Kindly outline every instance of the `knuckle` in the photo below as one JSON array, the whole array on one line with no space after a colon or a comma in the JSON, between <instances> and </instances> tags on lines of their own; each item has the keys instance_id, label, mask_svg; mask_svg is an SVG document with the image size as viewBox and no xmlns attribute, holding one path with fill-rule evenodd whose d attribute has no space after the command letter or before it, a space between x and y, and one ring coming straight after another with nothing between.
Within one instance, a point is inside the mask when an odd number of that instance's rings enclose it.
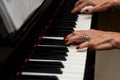
<instances>
[{"instance_id":1,"label":"knuckle","mask_svg":"<svg viewBox=\"0 0 120 80\"><path fill-rule=\"evenodd\" d=\"M94 2L92 0L88 0L88 1L86 2L90 4Z\"/></svg>"},{"instance_id":2,"label":"knuckle","mask_svg":"<svg viewBox=\"0 0 120 80\"><path fill-rule=\"evenodd\" d=\"M89 47L95 49L97 49L98 44L94 42L90 42Z\"/></svg>"},{"instance_id":3,"label":"knuckle","mask_svg":"<svg viewBox=\"0 0 120 80\"><path fill-rule=\"evenodd\" d=\"M113 45L115 46L120 45L120 39L118 38L117 38L113 40Z\"/></svg>"},{"instance_id":4,"label":"knuckle","mask_svg":"<svg viewBox=\"0 0 120 80\"><path fill-rule=\"evenodd\" d=\"M77 33L75 32L71 33L74 35Z\"/></svg>"}]
</instances>

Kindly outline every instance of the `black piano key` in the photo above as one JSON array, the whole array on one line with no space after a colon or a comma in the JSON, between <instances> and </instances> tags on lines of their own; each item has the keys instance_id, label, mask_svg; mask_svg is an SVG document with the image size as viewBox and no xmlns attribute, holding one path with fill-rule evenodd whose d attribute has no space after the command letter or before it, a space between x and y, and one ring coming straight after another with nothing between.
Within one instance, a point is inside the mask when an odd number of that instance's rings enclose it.
<instances>
[{"instance_id":1,"label":"black piano key","mask_svg":"<svg viewBox=\"0 0 120 80\"><path fill-rule=\"evenodd\" d=\"M56 32L50 31L48 32L47 32L45 36L49 36L58 37L63 37L73 32Z\"/></svg>"},{"instance_id":2,"label":"black piano key","mask_svg":"<svg viewBox=\"0 0 120 80\"><path fill-rule=\"evenodd\" d=\"M76 25L75 21L70 20L66 20L62 19L63 20L56 20L55 19L54 24L65 25L65 24L68 25L68 24L71 25Z\"/></svg>"},{"instance_id":3,"label":"black piano key","mask_svg":"<svg viewBox=\"0 0 120 80\"><path fill-rule=\"evenodd\" d=\"M68 23L69 22L76 24L75 21L78 19L76 18L74 18L70 17L72 18L67 17L61 18L62 17L58 17L54 20L56 21L59 20L60 21L64 20L65 21L69 21L65 23ZM56 24L54 22L51 24ZM65 22L60 22L63 23ZM74 21L74 22L73 22L73 21Z\"/></svg>"},{"instance_id":4,"label":"black piano key","mask_svg":"<svg viewBox=\"0 0 120 80\"><path fill-rule=\"evenodd\" d=\"M34 48L34 52L49 51L63 51L68 52L68 50L66 46L62 46L52 45L39 45Z\"/></svg>"},{"instance_id":5,"label":"black piano key","mask_svg":"<svg viewBox=\"0 0 120 80\"><path fill-rule=\"evenodd\" d=\"M57 80L59 79L55 76L46 76L42 75L44 76L40 75L38 76L28 75L22 75L18 76L18 79L16 80Z\"/></svg>"},{"instance_id":6,"label":"black piano key","mask_svg":"<svg viewBox=\"0 0 120 80\"><path fill-rule=\"evenodd\" d=\"M58 12L66 12L70 13L72 9L68 8L63 8Z\"/></svg>"},{"instance_id":7,"label":"black piano key","mask_svg":"<svg viewBox=\"0 0 120 80\"><path fill-rule=\"evenodd\" d=\"M49 29L45 35L48 36L50 36L63 37L73 32L72 28L71 30L64 30L51 28L50 31Z\"/></svg>"},{"instance_id":8,"label":"black piano key","mask_svg":"<svg viewBox=\"0 0 120 80\"><path fill-rule=\"evenodd\" d=\"M52 25L51 28L57 29L70 30L74 31L74 29L72 29L76 26L64 26L56 25Z\"/></svg>"},{"instance_id":9,"label":"black piano key","mask_svg":"<svg viewBox=\"0 0 120 80\"><path fill-rule=\"evenodd\" d=\"M77 17L79 15L77 14L71 14L71 11L69 10L60 10L62 11L58 13L57 16L66 16Z\"/></svg>"},{"instance_id":10,"label":"black piano key","mask_svg":"<svg viewBox=\"0 0 120 80\"><path fill-rule=\"evenodd\" d=\"M77 17L79 16L73 15L68 15L70 14L64 15L59 14L58 17L57 15L55 21L57 19L64 20L68 20L68 21L72 20L73 23L75 23L75 21L73 22L73 20L77 20ZM63 18L62 19L62 17L63 17Z\"/></svg>"},{"instance_id":11,"label":"black piano key","mask_svg":"<svg viewBox=\"0 0 120 80\"><path fill-rule=\"evenodd\" d=\"M66 44L65 45L64 40L52 39L44 39L38 44L45 45L61 45L65 46Z\"/></svg>"},{"instance_id":12,"label":"black piano key","mask_svg":"<svg viewBox=\"0 0 120 80\"><path fill-rule=\"evenodd\" d=\"M72 23L76 24L75 20L76 21L78 17L79 16L71 16L73 17L69 16L57 16L55 20L54 21L57 22L55 21L60 21L60 23ZM62 22L62 20L63 20L63 21ZM53 23L54 23L54 22L53 22Z\"/></svg>"},{"instance_id":13,"label":"black piano key","mask_svg":"<svg viewBox=\"0 0 120 80\"><path fill-rule=\"evenodd\" d=\"M53 27L54 28L49 29L48 32L52 32L53 31L63 33L61 32L69 33L74 31L71 29L67 30L62 28L57 29Z\"/></svg>"},{"instance_id":14,"label":"black piano key","mask_svg":"<svg viewBox=\"0 0 120 80\"><path fill-rule=\"evenodd\" d=\"M67 14L64 13L61 13L65 15L65 17L64 16L56 16L56 19L53 22L52 26L51 26L51 29L48 30L48 32L46 33L46 36L63 37L73 32L74 30L73 30L73 27L75 27L76 24L75 22L77 18L77 16L76 15L73 15L73 17L70 17L71 15L70 14L67 15ZM63 29L56 29L57 27L64 26L64 28ZM71 30L67 30L67 29L66 30L64 28L68 27L71 28ZM60 20L61 22L59 22ZM73 21L72 23L71 21ZM73 26L73 27L70 26ZM69 21L67 22L67 21ZM55 26L55 27L54 26ZM55 27L56 27L56 28ZM63 30L64 29L64 30Z\"/></svg>"},{"instance_id":15,"label":"black piano key","mask_svg":"<svg viewBox=\"0 0 120 80\"><path fill-rule=\"evenodd\" d=\"M62 8L62 9L66 10L69 9L70 11L74 8L74 4L75 4L77 0L65 0L63 5Z\"/></svg>"},{"instance_id":16,"label":"black piano key","mask_svg":"<svg viewBox=\"0 0 120 80\"><path fill-rule=\"evenodd\" d=\"M59 60L66 61L66 57L63 55L51 55L47 56L34 56L30 57L33 59L37 59L50 60Z\"/></svg>"},{"instance_id":17,"label":"black piano key","mask_svg":"<svg viewBox=\"0 0 120 80\"><path fill-rule=\"evenodd\" d=\"M57 62L53 61L55 62L49 61L30 61L26 63L27 65L27 67L42 68L46 68L44 67L49 68L51 67L52 68L64 68L64 66L61 62Z\"/></svg>"},{"instance_id":18,"label":"black piano key","mask_svg":"<svg viewBox=\"0 0 120 80\"><path fill-rule=\"evenodd\" d=\"M54 22L55 23L72 23L76 24L75 21L71 20L65 20L61 19L63 20L59 19L55 19Z\"/></svg>"},{"instance_id":19,"label":"black piano key","mask_svg":"<svg viewBox=\"0 0 120 80\"><path fill-rule=\"evenodd\" d=\"M62 20L56 19L55 18L54 23L59 23L57 22L64 23L72 23L76 24L75 21L69 20Z\"/></svg>"},{"instance_id":20,"label":"black piano key","mask_svg":"<svg viewBox=\"0 0 120 80\"><path fill-rule=\"evenodd\" d=\"M25 72L30 72L43 73L51 73L62 74L63 73L61 69L60 68L50 67L35 67L31 66L33 67L28 66L24 68L26 69L22 70Z\"/></svg>"},{"instance_id":21,"label":"black piano key","mask_svg":"<svg viewBox=\"0 0 120 80\"><path fill-rule=\"evenodd\" d=\"M59 14L58 14L55 19L65 20L69 20L67 21L72 20L76 20L78 16L74 15L68 15L70 14L66 15L63 15L63 16Z\"/></svg>"},{"instance_id":22,"label":"black piano key","mask_svg":"<svg viewBox=\"0 0 120 80\"><path fill-rule=\"evenodd\" d=\"M68 56L68 54L66 52L62 51L43 51L39 52L33 52L35 53L31 55L34 56L47 56L52 55L50 56L55 55L61 55Z\"/></svg>"},{"instance_id":23,"label":"black piano key","mask_svg":"<svg viewBox=\"0 0 120 80\"><path fill-rule=\"evenodd\" d=\"M62 33L69 33L75 31L71 28L72 29L68 28L70 29L64 28L60 27L62 28L59 27L60 25L58 27L60 28L54 28L54 26L52 27L50 27L52 28L48 30L49 34L50 32L55 33L59 32ZM56 26L58 25L54 25ZM65 27L65 26L64 25L64 27ZM53 31L55 32L52 32Z\"/></svg>"},{"instance_id":24,"label":"black piano key","mask_svg":"<svg viewBox=\"0 0 120 80\"><path fill-rule=\"evenodd\" d=\"M60 28L59 26L61 25L58 26L59 28L55 28L53 24L53 27L52 27L48 30L49 32L56 31L56 32L65 32L65 33L73 32L73 28L69 28L69 29L63 28L62 27ZM57 25L56 25L57 26ZM65 27L65 26L64 26ZM69 26L70 27L70 26Z\"/></svg>"},{"instance_id":25,"label":"black piano key","mask_svg":"<svg viewBox=\"0 0 120 80\"><path fill-rule=\"evenodd\" d=\"M46 34L46 36L58 37L63 37L67 35L69 34L67 33L68 34L63 33L65 34L57 33L59 34L50 33L52 34Z\"/></svg>"}]
</instances>

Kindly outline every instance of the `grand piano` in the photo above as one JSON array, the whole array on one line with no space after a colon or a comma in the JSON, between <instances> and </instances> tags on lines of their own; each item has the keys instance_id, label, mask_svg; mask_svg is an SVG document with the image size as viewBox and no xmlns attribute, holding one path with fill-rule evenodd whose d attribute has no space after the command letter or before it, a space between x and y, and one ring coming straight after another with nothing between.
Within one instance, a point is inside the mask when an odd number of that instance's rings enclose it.
<instances>
[{"instance_id":1,"label":"grand piano","mask_svg":"<svg viewBox=\"0 0 120 80\"><path fill-rule=\"evenodd\" d=\"M94 80L94 71L95 65L94 67L95 61L95 51L92 51L87 48L76 52L75 45L66 45L64 42L64 36L76 30L96 29L97 20L96 13L90 14L85 14L79 13L71 14L71 10L73 9L74 5L77 0L41 0L41 4L30 14L20 27L19 29L13 28L16 26L14 25L10 25L7 21L6 17L1 14L0 23L1 28L0 31L0 79L3 80ZM7 29L10 27L11 30Z\"/></svg>"}]
</instances>

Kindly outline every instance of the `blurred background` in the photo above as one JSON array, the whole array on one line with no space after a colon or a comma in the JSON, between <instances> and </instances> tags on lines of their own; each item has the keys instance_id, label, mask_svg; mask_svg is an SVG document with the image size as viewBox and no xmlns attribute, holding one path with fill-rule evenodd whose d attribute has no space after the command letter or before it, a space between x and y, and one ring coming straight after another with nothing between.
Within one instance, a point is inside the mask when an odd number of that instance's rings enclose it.
<instances>
[{"instance_id":1,"label":"blurred background","mask_svg":"<svg viewBox=\"0 0 120 80\"><path fill-rule=\"evenodd\" d=\"M97 51L96 56L95 72L95 80L120 80L120 49L113 49L113 50ZM120 11L116 10L113 10L104 12L98 14L98 29L108 31L115 31L120 32Z\"/></svg>"}]
</instances>

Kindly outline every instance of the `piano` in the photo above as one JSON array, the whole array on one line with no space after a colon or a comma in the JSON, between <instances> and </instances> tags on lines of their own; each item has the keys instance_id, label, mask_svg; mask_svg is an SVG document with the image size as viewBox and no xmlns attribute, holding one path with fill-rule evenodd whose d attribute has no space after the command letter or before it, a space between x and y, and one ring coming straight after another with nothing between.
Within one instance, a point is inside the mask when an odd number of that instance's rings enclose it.
<instances>
[{"instance_id":1,"label":"piano","mask_svg":"<svg viewBox=\"0 0 120 80\"><path fill-rule=\"evenodd\" d=\"M29 17L22 25L19 30L17 30L7 35L7 37L1 34L0 39L1 40L0 47L0 54L5 56L1 56L0 63L0 79L5 80L94 80L94 71L95 65L94 67L95 61L95 51L92 51L87 48L82 50L78 51L75 49L75 45L66 45L64 42L64 36L74 31L75 30L79 30L96 29L97 20L96 13L90 14L83 14L79 13L73 14L72 15L70 11L73 9L75 2L78 0L43 0L42 3ZM0 21L0 25L4 26L5 28L5 25L4 20L3 22L1 17Z\"/></svg>"}]
</instances>

